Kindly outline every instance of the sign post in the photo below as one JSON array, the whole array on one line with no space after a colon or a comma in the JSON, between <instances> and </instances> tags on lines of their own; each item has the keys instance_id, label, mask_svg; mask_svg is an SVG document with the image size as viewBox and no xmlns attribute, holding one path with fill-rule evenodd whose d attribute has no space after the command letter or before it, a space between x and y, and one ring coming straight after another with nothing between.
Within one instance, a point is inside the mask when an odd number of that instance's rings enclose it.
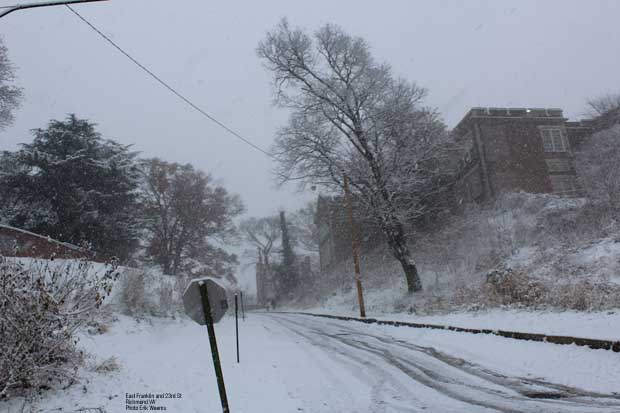
<instances>
[{"instance_id":1,"label":"sign post","mask_svg":"<svg viewBox=\"0 0 620 413\"><path fill-rule=\"evenodd\" d=\"M245 321L244 303L243 297L243 293L241 290L240 293L241 308L242 312L242 320Z\"/></svg>"},{"instance_id":2,"label":"sign post","mask_svg":"<svg viewBox=\"0 0 620 413\"><path fill-rule=\"evenodd\" d=\"M238 318L238 296L236 293L234 297L235 301L235 318L236 338L236 347L237 363L239 363L240 362L239 357L239 339Z\"/></svg>"},{"instance_id":3,"label":"sign post","mask_svg":"<svg viewBox=\"0 0 620 413\"><path fill-rule=\"evenodd\" d=\"M208 279L199 279L191 282L183 294L183 301L186 313L195 321L201 325L206 324L208 333L213 362L221 403L223 413L230 413L220 359L214 328L214 323L220 320L226 311L227 305L225 297L226 292L225 289L215 282ZM206 288L209 283L210 287Z\"/></svg>"},{"instance_id":4,"label":"sign post","mask_svg":"<svg viewBox=\"0 0 620 413\"><path fill-rule=\"evenodd\" d=\"M205 318L208 332L214 367L217 379L222 408L223 413L229 413L229 409L227 397L219 355L215 333L213 324L213 320L211 316L211 309L209 301L207 288L205 282L199 282L200 290Z\"/></svg>"}]
</instances>

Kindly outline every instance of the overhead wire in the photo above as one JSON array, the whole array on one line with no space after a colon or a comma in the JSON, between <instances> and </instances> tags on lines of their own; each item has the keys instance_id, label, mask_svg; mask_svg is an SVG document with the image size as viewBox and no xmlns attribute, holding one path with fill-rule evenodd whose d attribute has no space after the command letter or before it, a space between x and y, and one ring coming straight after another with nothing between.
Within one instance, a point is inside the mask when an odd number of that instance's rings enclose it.
<instances>
[{"instance_id":1,"label":"overhead wire","mask_svg":"<svg viewBox=\"0 0 620 413\"><path fill-rule=\"evenodd\" d=\"M239 140L257 150L270 158L275 159L275 157L267 151L252 142L213 116L208 113L181 93L143 64L126 51L88 20L68 4L64 5L84 23L138 67L165 88L175 95L185 103L211 121Z\"/></svg>"}]
</instances>

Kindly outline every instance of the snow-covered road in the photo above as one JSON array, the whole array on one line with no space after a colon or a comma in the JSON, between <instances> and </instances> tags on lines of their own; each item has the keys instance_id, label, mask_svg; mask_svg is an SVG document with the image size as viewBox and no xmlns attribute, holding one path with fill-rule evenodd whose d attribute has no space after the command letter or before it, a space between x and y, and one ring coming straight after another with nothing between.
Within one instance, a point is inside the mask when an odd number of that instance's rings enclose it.
<instances>
[{"instance_id":1,"label":"snow-covered road","mask_svg":"<svg viewBox=\"0 0 620 413\"><path fill-rule=\"evenodd\" d=\"M365 394L370 396L367 405L355 411L383 412L392 411L475 412L491 411L512 412L620 412L620 394L607 394L551 382L538 378L513 376L490 369L428 345L398 338L389 333L362 324L286 315L270 315L270 322L274 322L313 346L311 352L320 349L334 362L326 366L326 377L330 377L336 370L347 369L358 378ZM450 333L446 339L459 340L458 333ZM484 337L479 344L484 347L486 339L494 337ZM522 342L508 341L513 345L523 345ZM354 394L345 394L347 398L354 398ZM422 342L433 341L432 336ZM480 336L465 336L465 342L469 338Z\"/></svg>"},{"instance_id":2,"label":"snow-covered road","mask_svg":"<svg viewBox=\"0 0 620 413\"><path fill-rule=\"evenodd\" d=\"M274 313L250 313L245 322L240 322L241 364L236 364L235 352L234 319L228 316L215 326L232 413L325 412L591 412L620 412L620 380L620 356L610 351L519 341L498 337L432 330L370 325L301 315ZM96 356L98 362L114 355L122 367L119 371L103 374L85 368L80 373L82 382L65 390L47 393L38 403L38 411L83 411L88 408L99 408L106 412L127 412L127 396L137 393L161 393L180 394L180 398L156 400L156 405L170 412L221 412L205 327L187 320L151 319L140 322L121 316L106 334L84 337L80 343L86 351ZM16 403L0 403L0 411L19 411Z\"/></svg>"}]
</instances>

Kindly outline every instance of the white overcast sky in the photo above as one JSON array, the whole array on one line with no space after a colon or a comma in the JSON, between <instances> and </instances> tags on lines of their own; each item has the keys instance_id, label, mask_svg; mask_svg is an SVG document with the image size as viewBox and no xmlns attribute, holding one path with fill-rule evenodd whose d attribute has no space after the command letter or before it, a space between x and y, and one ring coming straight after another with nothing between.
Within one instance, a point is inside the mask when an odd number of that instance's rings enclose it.
<instances>
[{"instance_id":1,"label":"white overcast sky","mask_svg":"<svg viewBox=\"0 0 620 413\"><path fill-rule=\"evenodd\" d=\"M560 107L573 119L584 111L586 98L620 90L620 1L524 1L342 1L326 0L302 1L112 0L108 2L73 6L115 41L201 107L261 147L270 147L276 128L286 120L285 112L273 107L270 77L254 53L259 39L285 15L291 23L312 30L327 22L338 23L348 32L366 38L377 58L391 63L395 73L429 89L428 103L440 110L449 126L453 126L471 106L505 106ZM63 7L19 11L0 20L0 33L17 68L18 82L25 90L25 100L13 126L0 133L0 149L15 149L18 143L31 140L29 129L44 126L51 118L61 119L71 112L96 122L104 136L132 144L146 156L157 156L167 160L193 164L213 174L224 186L241 195L251 215L264 215L282 208L295 208L311 195L296 194L293 188L277 191L273 185L270 162L265 156L233 138L159 86ZM0 5L17 3L3 0Z\"/></svg>"}]
</instances>

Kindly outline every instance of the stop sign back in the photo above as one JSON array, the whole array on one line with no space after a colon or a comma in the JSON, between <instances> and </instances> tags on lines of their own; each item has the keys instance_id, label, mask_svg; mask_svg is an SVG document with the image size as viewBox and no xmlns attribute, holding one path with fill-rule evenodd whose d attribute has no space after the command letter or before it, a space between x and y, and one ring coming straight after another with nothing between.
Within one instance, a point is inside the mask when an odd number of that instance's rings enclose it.
<instances>
[{"instance_id":1,"label":"stop sign back","mask_svg":"<svg viewBox=\"0 0 620 413\"><path fill-rule=\"evenodd\" d=\"M213 322L216 323L221 319L228 309L228 305L226 297L226 289L213 280L208 278L193 279L186 289L183 295L183 302L185 311L188 316L200 325L206 324L202 303L199 283L204 282L207 288Z\"/></svg>"}]
</instances>

